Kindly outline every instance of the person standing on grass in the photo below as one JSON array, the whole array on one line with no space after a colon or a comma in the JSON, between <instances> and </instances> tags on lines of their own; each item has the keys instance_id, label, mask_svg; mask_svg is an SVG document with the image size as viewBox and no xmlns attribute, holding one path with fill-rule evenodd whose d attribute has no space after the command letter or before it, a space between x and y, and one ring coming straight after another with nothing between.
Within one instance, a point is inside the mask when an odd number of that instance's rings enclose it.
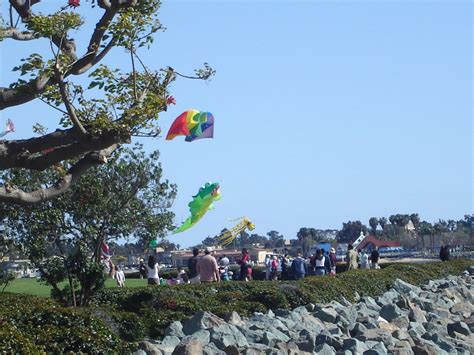
<instances>
[{"instance_id":1,"label":"person standing on grass","mask_svg":"<svg viewBox=\"0 0 474 355\"><path fill-rule=\"evenodd\" d=\"M359 252L359 257L361 268L362 269L367 269L368 267L368 254L366 254L364 250L360 249Z\"/></svg>"},{"instance_id":2,"label":"person standing on grass","mask_svg":"<svg viewBox=\"0 0 474 355\"><path fill-rule=\"evenodd\" d=\"M348 246L348 251L346 256L347 260L347 270L357 269L358 267L357 257L358 257L356 250L355 251L351 243Z\"/></svg>"},{"instance_id":3,"label":"person standing on grass","mask_svg":"<svg viewBox=\"0 0 474 355\"><path fill-rule=\"evenodd\" d=\"M242 252L242 254L241 259L237 260L237 262L240 266L240 280L243 281L249 281L251 278L252 269L250 263L250 257L247 249L243 247Z\"/></svg>"},{"instance_id":4,"label":"person standing on grass","mask_svg":"<svg viewBox=\"0 0 474 355\"><path fill-rule=\"evenodd\" d=\"M211 249L208 247L206 247L204 256L198 260L197 267L197 271L200 277L200 283L219 282L220 278L219 268L216 260L211 254Z\"/></svg>"},{"instance_id":5,"label":"person standing on grass","mask_svg":"<svg viewBox=\"0 0 474 355\"><path fill-rule=\"evenodd\" d=\"M150 255L148 259L147 267L148 281L148 285L158 285L160 284L159 271L159 267L158 263L153 255Z\"/></svg>"},{"instance_id":6,"label":"person standing on grass","mask_svg":"<svg viewBox=\"0 0 474 355\"><path fill-rule=\"evenodd\" d=\"M147 277L147 269L143 259L140 259L139 269L140 279L148 278Z\"/></svg>"},{"instance_id":7,"label":"person standing on grass","mask_svg":"<svg viewBox=\"0 0 474 355\"><path fill-rule=\"evenodd\" d=\"M300 249L297 253L297 257L292 261L291 268L293 276L296 280L303 279L306 275L308 271L308 269L305 261L302 257L302 256Z\"/></svg>"},{"instance_id":8,"label":"person standing on grass","mask_svg":"<svg viewBox=\"0 0 474 355\"><path fill-rule=\"evenodd\" d=\"M323 252L323 249L317 249L315 257L315 275L317 276L321 276L325 275L325 259L326 259Z\"/></svg>"},{"instance_id":9,"label":"person standing on grass","mask_svg":"<svg viewBox=\"0 0 474 355\"><path fill-rule=\"evenodd\" d=\"M378 249L378 247L375 247L371 254L371 268L374 269L380 269L379 264L378 266L380 255Z\"/></svg>"},{"instance_id":10,"label":"person standing on grass","mask_svg":"<svg viewBox=\"0 0 474 355\"><path fill-rule=\"evenodd\" d=\"M125 276L124 272L120 267L116 265L115 268L115 277L117 284L118 287L125 287Z\"/></svg>"},{"instance_id":11,"label":"person standing on grass","mask_svg":"<svg viewBox=\"0 0 474 355\"><path fill-rule=\"evenodd\" d=\"M330 275L334 275L336 274L337 262L336 252L335 248L331 248L330 251L329 255L330 267Z\"/></svg>"},{"instance_id":12,"label":"person standing on grass","mask_svg":"<svg viewBox=\"0 0 474 355\"><path fill-rule=\"evenodd\" d=\"M199 249L194 247L193 252L193 256L189 259L188 260L188 276L190 280L191 283L199 283L198 276L197 265L199 257Z\"/></svg>"}]
</instances>

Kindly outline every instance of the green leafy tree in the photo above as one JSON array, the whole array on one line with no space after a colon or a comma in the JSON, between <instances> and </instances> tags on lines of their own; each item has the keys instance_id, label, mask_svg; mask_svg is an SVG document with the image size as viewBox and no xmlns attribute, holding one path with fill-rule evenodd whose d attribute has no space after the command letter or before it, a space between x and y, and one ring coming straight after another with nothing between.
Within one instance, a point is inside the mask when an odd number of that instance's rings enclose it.
<instances>
[{"instance_id":1,"label":"green leafy tree","mask_svg":"<svg viewBox=\"0 0 474 355\"><path fill-rule=\"evenodd\" d=\"M0 203L0 220L3 224L5 237L22 248L34 266L39 269L42 280L52 286L54 298L73 305L86 305L94 293L104 286L104 268L101 258L101 246L104 242L133 237L147 245L153 239L163 237L173 228L172 223L174 215L169 209L176 193L176 187L162 178L162 168L158 161L159 155L157 151L147 156L140 145L132 149L121 148L107 164L95 167L87 171L83 176L69 191L55 199L27 208L18 208L12 204ZM48 185L54 178L51 171L35 172L20 170L12 170L4 173L1 178L20 184L28 180L34 189ZM61 289L62 281L67 281L67 286Z\"/></svg>"},{"instance_id":2,"label":"green leafy tree","mask_svg":"<svg viewBox=\"0 0 474 355\"><path fill-rule=\"evenodd\" d=\"M367 227L359 221L348 221L347 223L343 223L343 225L342 229L338 232L337 237L338 242L347 243L353 242L354 241L360 236L361 232L366 233L367 231Z\"/></svg>"},{"instance_id":3,"label":"green leafy tree","mask_svg":"<svg viewBox=\"0 0 474 355\"><path fill-rule=\"evenodd\" d=\"M147 50L152 45L155 33L163 28L157 17L160 5L160 0L93 0L83 3L78 10L79 1L68 6L66 0L54 2L53 11L49 13L34 12L35 6L41 0L9 0L10 16L0 24L0 45L17 40L19 45L26 45L34 40L51 52L48 57L34 52L26 58L18 58L18 65L13 68L19 78L6 87L0 87L0 110L5 110L37 100L55 109L56 117L37 112L42 121L34 125L33 129L39 136L18 140L0 140L0 172L12 168L35 172L41 172L55 167L64 168L59 175L50 175L56 180L47 184L34 184L33 173L26 173L19 183L5 179L0 186L0 201L25 205L37 204L57 197L71 188L88 169L105 163L119 146L130 141L135 136L157 136L160 130L157 124L158 114L175 101L170 97L169 86L178 76L208 80L215 72L206 64L192 76L183 75L171 67L156 70L149 67L139 57L140 50ZM112 53L129 57L131 70L127 71L100 63ZM84 18L77 12L86 6L92 7L90 16ZM53 129L48 133L45 122ZM72 38L76 34L85 41ZM10 50L8 55L14 56L16 52Z\"/></svg>"},{"instance_id":4,"label":"green leafy tree","mask_svg":"<svg viewBox=\"0 0 474 355\"><path fill-rule=\"evenodd\" d=\"M378 219L380 225L382 229L383 230L384 230L387 223L387 219L386 217L382 217Z\"/></svg>"},{"instance_id":5,"label":"green leafy tree","mask_svg":"<svg viewBox=\"0 0 474 355\"><path fill-rule=\"evenodd\" d=\"M372 230L372 233L375 237L376 235L376 230L379 223L379 220L375 217L371 217L369 220L369 224Z\"/></svg>"}]
</instances>

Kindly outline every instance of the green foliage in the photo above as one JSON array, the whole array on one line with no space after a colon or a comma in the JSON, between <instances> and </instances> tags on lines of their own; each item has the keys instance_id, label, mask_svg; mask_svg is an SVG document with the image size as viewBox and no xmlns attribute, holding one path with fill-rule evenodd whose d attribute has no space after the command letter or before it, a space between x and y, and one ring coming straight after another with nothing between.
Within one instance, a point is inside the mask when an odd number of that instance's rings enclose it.
<instances>
[{"instance_id":1,"label":"green foliage","mask_svg":"<svg viewBox=\"0 0 474 355\"><path fill-rule=\"evenodd\" d=\"M30 20L28 21L27 26L30 30L41 35L43 37L47 37L47 38L55 36L62 37L66 35L69 30L74 29L78 29L83 23L83 21L78 13L61 11L50 15L42 16L43 15L32 16Z\"/></svg>"},{"instance_id":2,"label":"green foliage","mask_svg":"<svg viewBox=\"0 0 474 355\"><path fill-rule=\"evenodd\" d=\"M310 303L324 303L337 300L342 296L353 301L356 291L359 295L377 296L388 290L397 277L415 285L422 285L430 280L444 277L450 274L458 275L472 263L467 260L454 260L449 262L420 265L406 264L392 264L381 270L355 270L339 274L335 277L308 277L301 281L263 282L225 282L218 284L206 284L148 287L129 289L106 289L98 293L93 300L96 305L114 307L118 313L117 323L128 313L135 314L142 322L138 327L139 332L145 331L150 337L163 336L165 328L173 321L178 320L182 321L200 310L209 311L219 316L224 316L233 310L246 317L257 311L264 312L269 309L285 308L290 309ZM123 322L129 322L128 317ZM138 336L126 335L137 338Z\"/></svg>"},{"instance_id":3,"label":"green foliage","mask_svg":"<svg viewBox=\"0 0 474 355\"><path fill-rule=\"evenodd\" d=\"M59 198L28 209L19 209L15 206L5 204L1 205L5 236L23 250L35 267L39 269L42 280L53 287L53 296L66 303L83 305L87 303L91 295L104 286L104 270L100 256L100 245L104 241L126 238L132 235L147 246L151 239L165 236L168 230L172 229L173 213L168 210L176 193L176 187L166 180L162 180L162 168L158 161L159 153L155 152L147 156L139 144L133 149L121 148L109 163L88 171L73 187L70 191ZM21 184L27 178L32 188L46 184L59 172L50 171L26 173L18 170L3 175L3 180L8 180L15 184ZM60 289L58 285L67 280L67 287Z\"/></svg>"},{"instance_id":4,"label":"green foliage","mask_svg":"<svg viewBox=\"0 0 474 355\"><path fill-rule=\"evenodd\" d=\"M55 353L75 352L90 353L96 353L100 352L117 353L132 350L99 319L94 317L86 310L77 310L62 308L52 301L37 297L5 293L0 295L0 336L0 352L11 353L38 353L42 352Z\"/></svg>"}]
</instances>

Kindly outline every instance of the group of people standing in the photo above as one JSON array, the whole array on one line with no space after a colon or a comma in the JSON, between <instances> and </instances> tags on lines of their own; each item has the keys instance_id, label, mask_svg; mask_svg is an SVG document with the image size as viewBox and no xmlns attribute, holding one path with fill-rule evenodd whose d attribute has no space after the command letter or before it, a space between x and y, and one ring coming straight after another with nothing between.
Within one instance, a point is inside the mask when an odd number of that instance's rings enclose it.
<instances>
[{"instance_id":1,"label":"group of people standing","mask_svg":"<svg viewBox=\"0 0 474 355\"><path fill-rule=\"evenodd\" d=\"M380 254L377 247L373 249L370 255L360 248L358 251L354 248L352 244L349 244L346 256L346 264L347 270L358 269L356 268L367 269L371 268L374 269L380 269L379 264ZM368 262L370 258L370 263Z\"/></svg>"}]
</instances>

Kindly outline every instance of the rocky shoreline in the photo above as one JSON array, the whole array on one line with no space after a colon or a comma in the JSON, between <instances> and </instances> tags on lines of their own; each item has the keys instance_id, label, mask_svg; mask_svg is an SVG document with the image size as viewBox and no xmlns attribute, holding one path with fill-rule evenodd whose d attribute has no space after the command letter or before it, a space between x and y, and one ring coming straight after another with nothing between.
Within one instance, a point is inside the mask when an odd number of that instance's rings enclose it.
<instances>
[{"instance_id":1,"label":"rocky shoreline","mask_svg":"<svg viewBox=\"0 0 474 355\"><path fill-rule=\"evenodd\" d=\"M292 310L273 310L266 314L256 313L248 318L242 318L234 312L224 319L207 312L200 312L184 322L174 322L166 330L163 341L147 340L139 343L139 350L134 355L154 354L162 355L204 354L208 355L241 354L249 355L266 354L321 354L325 355L338 354L344 355L357 354L371 355L380 354L415 355L448 354L474 354L474 317L472 312L474 301L474 286L470 275L459 276L449 276L445 279L430 281L426 286L418 287L397 279L391 289L378 297L361 297L353 304L342 298L327 304L310 305Z\"/></svg>"}]
</instances>

